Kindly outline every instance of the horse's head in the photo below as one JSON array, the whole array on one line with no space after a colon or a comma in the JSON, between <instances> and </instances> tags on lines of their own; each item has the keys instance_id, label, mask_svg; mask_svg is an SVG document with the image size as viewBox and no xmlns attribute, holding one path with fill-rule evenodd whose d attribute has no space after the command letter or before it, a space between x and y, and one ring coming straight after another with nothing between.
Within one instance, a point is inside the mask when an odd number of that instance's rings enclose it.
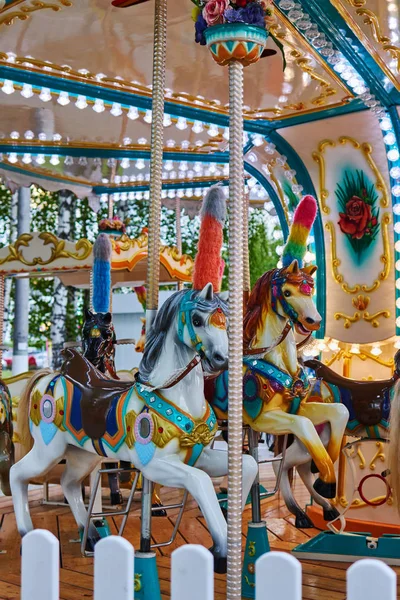
<instances>
[{"instance_id":1,"label":"horse's head","mask_svg":"<svg viewBox=\"0 0 400 600\"><path fill-rule=\"evenodd\" d=\"M135 351L141 353L143 353L145 345L146 335L146 318L142 317L141 318L142 326L141 333L140 337L135 346Z\"/></svg>"},{"instance_id":2,"label":"horse's head","mask_svg":"<svg viewBox=\"0 0 400 600\"><path fill-rule=\"evenodd\" d=\"M312 266L300 268L296 259L289 266L275 271L271 280L271 304L273 309L278 315L291 321L299 334L306 335L319 329L322 318L318 312L312 299L314 288L314 280L312 276L318 267Z\"/></svg>"},{"instance_id":3,"label":"horse's head","mask_svg":"<svg viewBox=\"0 0 400 600\"><path fill-rule=\"evenodd\" d=\"M105 371L104 359L110 356L114 351L113 345L115 341L115 331L113 326L111 313L94 313L86 309L82 335L83 356L96 367L103 372Z\"/></svg>"},{"instance_id":4,"label":"horse's head","mask_svg":"<svg viewBox=\"0 0 400 600\"><path fill-rule=\"evenodd\" d=\"M211 374L227 369L228 363L228 346L227 323L228 308L223 295L214 294L212 284L208 283L201 291L189 291L183 295L179 309L178 320L178 337L180 341L190 348L194 348L201 355L203 367L206 373Z\"/></svg>"}]
</instances>

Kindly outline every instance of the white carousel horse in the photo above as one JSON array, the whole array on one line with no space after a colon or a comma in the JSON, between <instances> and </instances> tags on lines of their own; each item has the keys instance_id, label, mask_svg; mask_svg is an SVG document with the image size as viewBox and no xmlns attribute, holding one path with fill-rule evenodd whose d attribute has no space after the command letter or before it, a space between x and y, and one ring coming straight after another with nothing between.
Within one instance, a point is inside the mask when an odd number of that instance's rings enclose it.
<instances>
[{"instance_id":1,"label":"white carousel horse","mask_svg":"<svg viewBox=\"0 0 400 600\"><path fill-rule=\"evenodd\" d=\"M84 358L73 350L67 350L62 373L41 378L38 373L20 401L18 417L22 439L29 445L30 433L34 443L29 453L11 468L10 479L18 531L23 536L33 528L29 510L27 493L29 480L44 474L62 459L67 459L61 485L79 527L83 529L87 515L82 498L80 482L95 468L102 455L135 464L147 479L162 485L187 489L197 501L207 522L214 543L213 552L217 569L223 569L227 553L227 527L210 478L227 475L227 453L211 449L210 445L217 431L216 417L204 397L203 369L213 374L226 367L228 348L225 313L227 308L223 300L214 293L209 283L202 291L180 291L169 298L160 309L149 334L139 372L139 380L135 385L106 378ZM257 465L252 457L243 455L243 506L257 472ZM98 534L93 525L89 532L91 546L98 540Z\"/></svg>"}]
</instances>

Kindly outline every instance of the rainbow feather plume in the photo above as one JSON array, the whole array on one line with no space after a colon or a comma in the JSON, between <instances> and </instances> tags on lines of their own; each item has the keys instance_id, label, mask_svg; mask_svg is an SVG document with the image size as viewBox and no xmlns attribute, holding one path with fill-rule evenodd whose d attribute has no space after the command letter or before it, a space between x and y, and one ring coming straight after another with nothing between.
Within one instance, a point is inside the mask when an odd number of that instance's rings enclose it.
<instances>
[{"instance_id":1,"label":"rainbow feather plume","mask_svg":"<svg viewBox=\"0 0 400 600\"><path fill-rule=\"evenodd\" d=\"M111 264L112 246L109 236L104 233L99 234L93 247L93 255L94 259L93 264L93 307L95 312L101 313L105 313L109 312L111 287Z\"/></svg>"},{"instance_id":2,"label":"rainbow feather plume","mask_svg":"<svg viewBox=\"0 0 400 600\"><path fill-rule=\"evenodd\" d=\"M311 229L317 214L317 202L313 196L307 195L302 198L295 211L293 221L287 241L282 254L282 263L283 267L288 267L294 260L298 261L300 268L303 268L303 261L307 248L307 240Z\"/></svg>"},{"instance_id":3,"label":"rainbow feather plume","mask_svg":"<svg viewBox=\"0 0 400 600\"><path fill-rule=\"evenodd\" d=\"M136 286L138 287L134 287L134 289L137 295L137 297L142 306L144 311L146 311L146 296L147 298L146 288L143 286Z\"/></svg>"}]
</instances>

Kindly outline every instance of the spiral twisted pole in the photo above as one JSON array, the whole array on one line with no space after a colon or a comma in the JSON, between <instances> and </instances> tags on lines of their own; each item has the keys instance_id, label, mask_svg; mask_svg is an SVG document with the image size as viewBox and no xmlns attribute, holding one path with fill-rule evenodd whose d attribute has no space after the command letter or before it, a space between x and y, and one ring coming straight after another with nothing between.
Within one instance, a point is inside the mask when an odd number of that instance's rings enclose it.
<instances>
[{"instance_id":1,"label":"spiral twisted pole","mask_svg":"<svg viewBox=\"0 0 400 600\"><path fill-rule=\"evenodd\" d=\"M229 378L228 382L229 404L228 431L229 440L228 455L228 559L227 582L227 600L241 600L241 556L242 534L241 501L242 495L242 387L243 334L243 283L244 197L243 142L243 65L233 60L229 65L229 96L230 118L229 126L230 132L229 148L230 154L230 171L229 206L230 210L229 229L229 289L230 293L229 300L230 325L229 330Z\"/></svg>"},{"instance_id":2,"label":"spiral twisted pole","mask_svg":"<svg viewBox=\"0 0 400 600\"><path fill-rule=\"evenodd\" d=\"M151 150L150 161L150 210L148 244L147 289L147 321L151 321L154 317L158 306L159 277L160 271L159 261L160 241L160 221L161 209L162 175L163 146L164 130L163 126L166 58L167 24L167 0L155 0L154 35L153 71L152 104ZM149 330L151 322L145 323Z\"/></svg>"},{"instance_id":3,"label":"spiral twisted pole","mask_svg":"<svg viewBox=\"0 0 400 600\"><path fill-rule=\"evenodd\" d=\"M249 195L247 194L244 199L244 208L243 231L243 261L244 269L243 282L244 290L243 292L244 308L246 305L249 297L251 285L250 284L250 270L249 257L248 234L249 206Z\"/></svg>"}]
</instances>

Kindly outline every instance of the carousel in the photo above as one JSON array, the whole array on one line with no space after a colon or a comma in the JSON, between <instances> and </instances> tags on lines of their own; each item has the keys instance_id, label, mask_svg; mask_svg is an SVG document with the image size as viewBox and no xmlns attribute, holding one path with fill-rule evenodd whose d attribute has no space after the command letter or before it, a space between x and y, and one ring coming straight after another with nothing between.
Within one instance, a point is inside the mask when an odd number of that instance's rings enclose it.
<instances>
[{"instance_id":1,"label":"carousel","mask_svg":"<svg viewBox=\"0 0 400 600\"><path fill-rule=\"evenodd\" d=\"M0 182L18 198L14 236L1 226L0 271L0 359L5 348L3 318L9 309L8 282L12 279L26 303L15 301L13 375L0 381L0 599L182 600L303 599L395 600L400 551L400 181L400 6L397 0L201 0L169 3L165 0L0 0ZM28 343L20 337L21 312L30 310L27 280L57 278L54 300L64 287L86 290L80 340L63 339L60 359L32 373L23 368ZM86 202L96 223L88 236L69 238L56 230L32 231L29 218L33 188ZM144 312L139 340L116 333L118 288L135 290ZM255 256L250 219L255 210L275 241L271 268L258 272L269 249L257 246ZM126 232L128 210L146 215L146 226L133 238ZM197 224L192 256L183 251L182 234L192 218ZM165 243L164 210L174 215L175 243ZM132 356L132 368L119 368L120 348Z\"/></svg>"}]
</instances>

